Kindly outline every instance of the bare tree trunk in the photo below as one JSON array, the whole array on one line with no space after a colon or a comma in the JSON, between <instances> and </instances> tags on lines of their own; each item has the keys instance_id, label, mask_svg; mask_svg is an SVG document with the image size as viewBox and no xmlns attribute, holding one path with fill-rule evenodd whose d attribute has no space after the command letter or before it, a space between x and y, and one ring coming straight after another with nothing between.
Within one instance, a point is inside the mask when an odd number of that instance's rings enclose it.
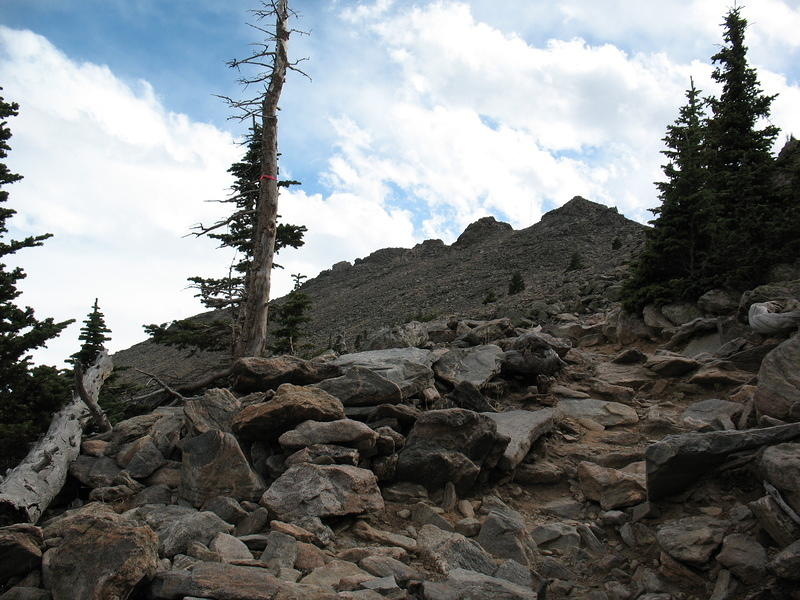
<instances>
[{"instance_id":1,"label":"bare tree trunk","mask_svg":"<svg viewBox=\"0 0 800 600\"><path fill-rule=\"evenodd\" d=\"M277 118L278 104L289 64L287 50L290 31L287 24L289 16L288 0L278 0L273 4L276 16L274 61L267 90L263 98L261 111L262 125L262 171L259 183L259 195L253 243L254 249L253 261L247 276L245 300L239 338L234 351L234 357L263 355L266 349L271 270L273 265L278 203L278 173Z\"/></svg>"},{"instance_id":2,"label":"bare tree trunk","mask_svg":"<svg viewBox=\"0 0 800 600\"><path fill-rule=\"evenodd\" d=\"M47 433L0 485L0 526L21 522L36 523L66 482L69 465L79 456L83 427L82 422L90 411L79 395L75 393L71 402L60 411L54 415ZM111 358L101 354L101 359L87 371L82 380L83 387L92 401L96 403L101 385L110 372Z\"/></svg>"},{"instance_id":3,"label":"bare tree trunk","mask_svg":"<svg viewBox=\"0 0 800 600\"><path fill-rule=\"evenodd\" d=\"M98 404L99 390L103 383L110 375L113 370L113 362L105 349L98 357L95 362L96 369L90 369L91 380L88 373L85 374L80 361L76 361L75 368L75 391L89 410L95 424L101 432L111 431L112 427L108 418Z\"/></svg>"}]
</instances>

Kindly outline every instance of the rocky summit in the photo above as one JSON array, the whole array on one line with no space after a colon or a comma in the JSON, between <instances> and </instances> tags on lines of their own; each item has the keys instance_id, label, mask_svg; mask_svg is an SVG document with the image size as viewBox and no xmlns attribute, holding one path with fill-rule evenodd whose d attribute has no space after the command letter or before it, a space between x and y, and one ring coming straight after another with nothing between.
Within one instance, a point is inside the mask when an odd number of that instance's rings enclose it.
<instances>
[{"instance_id":1,"label":"rocky summit","mask_svg":"<svg viewBox=\"0 0 800 600\"><path fill-rule=\"evenodd\" d=\"M614 278L595 265L568 299L516 299L530 310L480 319L473 314L400 323L367 331L360 350L328 350L308 360L294 356L250 357L235 361L228 384L188 398L171 394L158 408L117 423L109 433L86 435L62 491L40 519L5 519L0 528L0 599L276 600L280 599L515 600L758 600L800 598L800 337L799 324L800 280L775 282L738 295L712 289L696 303L646 307L642 316L625 313L613 296ZM436 250L451 259L466 246L489 253L529 237L485 220L452 247ZM542 222L557 229L579 200ZM765 327L763 306L787 308ZM564 277L561 254L547 259ZM622 219L607 209L597 210L612 222ZM341 272L368 272L353 264Z\"/></svg>"}]
</instances>

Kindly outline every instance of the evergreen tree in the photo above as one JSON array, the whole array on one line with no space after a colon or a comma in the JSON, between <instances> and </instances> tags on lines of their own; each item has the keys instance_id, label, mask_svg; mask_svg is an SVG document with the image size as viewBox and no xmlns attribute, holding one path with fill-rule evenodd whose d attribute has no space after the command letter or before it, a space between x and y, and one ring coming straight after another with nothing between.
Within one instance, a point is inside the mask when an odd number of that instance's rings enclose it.
<instances>
[{"instance_id":1,"label":"evergreen tree","mask_svg":"<svg viewBox=\"0 0 800 600\"><path fill-rule=\"evenodd\" d=\"M775 96L764 95L754 70L746 60L747 47L744 42L747 24L738 7L729 10L724 20L723 46L711 59L716 66L712 78L723 86L720 97L707 99L711 110L706 137L708 152L708 184L711 202L709 218L711 241L706 273L718 285L740 290L759 283L775 258L776 242L773 233L775 227L786 215L779 214L779 205L773 193L774 163L771 150L779 130L773 125L759 126L770 116L770 108Z\"/></svg>"},{"instance_id":2,"label":"evergreen tree","mask_svg":"<svg viewBox=\"0 0 800 600\"><path fill-rule=\"evenodd\" d=\"M276 313L274 319L278 327L274 332L274 341L271 346L271 350L276 353L286 353L295 354L301 347L297 344L305 332L305 324L311 321L307 314L312 304L311 298L299 290L305 276L298 274L292 274L295 282L293 290L282 305L274 309Z\"/></svg>"},{"instance_id":3,"label":"evergreen tree","mask_svg":"<svg viewBox=\"0 0 800 600\"><path fill-rule=\"evenodd\" d=\"M233 196L224 202L233 204L232 214L220 231L208 231L207 236L220 242L220 247L233 248L236 252L236 258L229 271L229 275L217 278L190 277L189 281L198 289L198 295L207 308L237 308L243 302L246 275L253 257L254 214L258 196L258 181L261 171L261 126L254 123L247 141L247 149L242 160L233 164L228 170L236 179L232 187ZM285 247L299 248L304 244L303 237L307 230L305 226L282 223L278 223L277 227L275 249L276 254ZM300 184L296 181L278 181L279 188ZM274 267L282 268L275 263Z\"/></svg>"},{"instance_id":4,"label":"evergreen tree","mask_svg":"<svg viewBox=\"0 0 800 600\"><path fill-rule=\"evenodd\" d=\"M79 361L84 368L87 368L95 362L99 354L105 349L104 342L108 341L112 339L104 334L111 332L106 325L103 313L99 311L98 299L96 299L91 311L84 322L84 327L81 328L79 338L83 343L79 351L71 356L72 362Z\"/></svg>"},{"instance_id":5,"label":"evergreen tree","mask_svg":"<svg viewBox=\"0 0 800 600\"><path fill-rule=\"evenodd\" d=\"M51 318L38 320L30 307L20 308L13 302L21 294L16 283L26 276L20 267L9 269L0 261L0 464L0 468L12 466L27 453L27 442L46 429L52 412L69 398L70 383L56 368L43 366L32 368L30 351L44 346L47 341L57 336L71 321L57 323ZM18 240L8 239L8 219L17 212L2 205L8 201L9 193L1 187L20 180L20 175L12 173L4 163L0 161L0 260L24 248L40 246L52 234L43 234ZM6 119L17 114L19 106L15 103L8 103L0 96L0 160L5 159L10 148L8 142L11 136Z\"/></svg>"},{"instance_id":6,"label":"evergreen tree","mask_svg":"<svg viewBox=\"0 0 800 600\"><path fill-rule=\"evenodd\" d=\"M513 273L509 283L508 294L510 295L514 295L521 292L525 289L525 284L521 274L518 272Z\"/></svg>"},{"instance_id":7,"label":"evergreen tree","mask_svg":"<svg viewBox=\"0 0 800 600\"><path fill-rule=\"evenodd\" d=\"M656 184L660 192L661 206L650 210L656 216L650 223L654 227L647 232L645 247L633 269L624 291L627 308L634 310L652 302L660 304L687 299L694 299L706 290L708 279L703 273L708 247L707 220L709 208L708 192L706 188L707 170L705 165L704 126L705 118L698 91L690 79L690 87L686 92L687 103L680 109L678 119L668 127L664 141L667 149L662 152L669 160L662 168L667 180Z\"/></svg>"}]
</instances>

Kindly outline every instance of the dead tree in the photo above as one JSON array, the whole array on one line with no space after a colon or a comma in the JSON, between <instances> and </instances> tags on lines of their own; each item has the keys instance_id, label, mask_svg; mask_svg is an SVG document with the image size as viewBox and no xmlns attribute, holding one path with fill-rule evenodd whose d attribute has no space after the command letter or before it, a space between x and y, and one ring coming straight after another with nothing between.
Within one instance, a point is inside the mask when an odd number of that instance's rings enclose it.
<instances>
[{"instance_id":1,"label":"dead tree","mask_svg":"<svg viewBox=\"0 0 800 600\"><path fill-rule=\"evenodd\" d=\"M289 27L288 20L295 15L288 7L288 0L262 1L262 9L253 11L257 24L250 25L266 36L265 42L256 44L256 49L248 58L231 60L227 65L240 71L254 69L254 74L242 76L239 81L246 89L252 86L260 88L257 94L242 100L222 97L238 113L232 117L241 120L260 119L262 127L261 150L261 174L258 181L258 200L255 212L255 226L253 236L253 258L246 276L245 288L234 333L233 357L263 355L266 349L270 279L275 250L279 185L278 174L277 113L280 98L288 70L293 70L305 75L296 65L302 61L289 62L287 48L291 33L303 33ZM274 17L274 28L263 27L258 24ZM220 227L223 223L211 227Z\"/></svg>"},{"instance_id":2,"label":"dead tree","mask_svg":"<svg viewBox=\"0 0 800 600\"><path fill-rule=\"evenodd\" d=\"M107 353L103 352L92 367L88 369L81 379L82 392L76 391L71 402L53 416L49 429L18 466L0 484L0 526L20 522L36 523L65 483L69 466L79 455L83 428L90 410L82 398L83 393L93 406L92 411L100 411L96 417L102 422L104 416L96 404L101 386L113 369L113 363Z\"/></svg>"}]
</instances>

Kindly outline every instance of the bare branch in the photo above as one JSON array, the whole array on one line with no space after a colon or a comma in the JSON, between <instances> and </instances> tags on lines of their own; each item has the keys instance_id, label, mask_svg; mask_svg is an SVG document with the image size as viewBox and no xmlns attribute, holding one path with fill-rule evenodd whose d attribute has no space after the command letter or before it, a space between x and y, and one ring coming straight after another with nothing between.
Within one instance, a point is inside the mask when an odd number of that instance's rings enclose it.
<instances>
[{"instance_id":1,"label":"bare branch","mask_svg":"<svg viewBox=\"0 0 800 600\"><path fill-rule=\"evenodd\" d=\"M181 394L162 381L159 377L154 374L145 371L138 368L135 368L136 371L151 378L158 384L168 393L172 396L184 401L187 399Z\"/></svg>"}]
</instances>

